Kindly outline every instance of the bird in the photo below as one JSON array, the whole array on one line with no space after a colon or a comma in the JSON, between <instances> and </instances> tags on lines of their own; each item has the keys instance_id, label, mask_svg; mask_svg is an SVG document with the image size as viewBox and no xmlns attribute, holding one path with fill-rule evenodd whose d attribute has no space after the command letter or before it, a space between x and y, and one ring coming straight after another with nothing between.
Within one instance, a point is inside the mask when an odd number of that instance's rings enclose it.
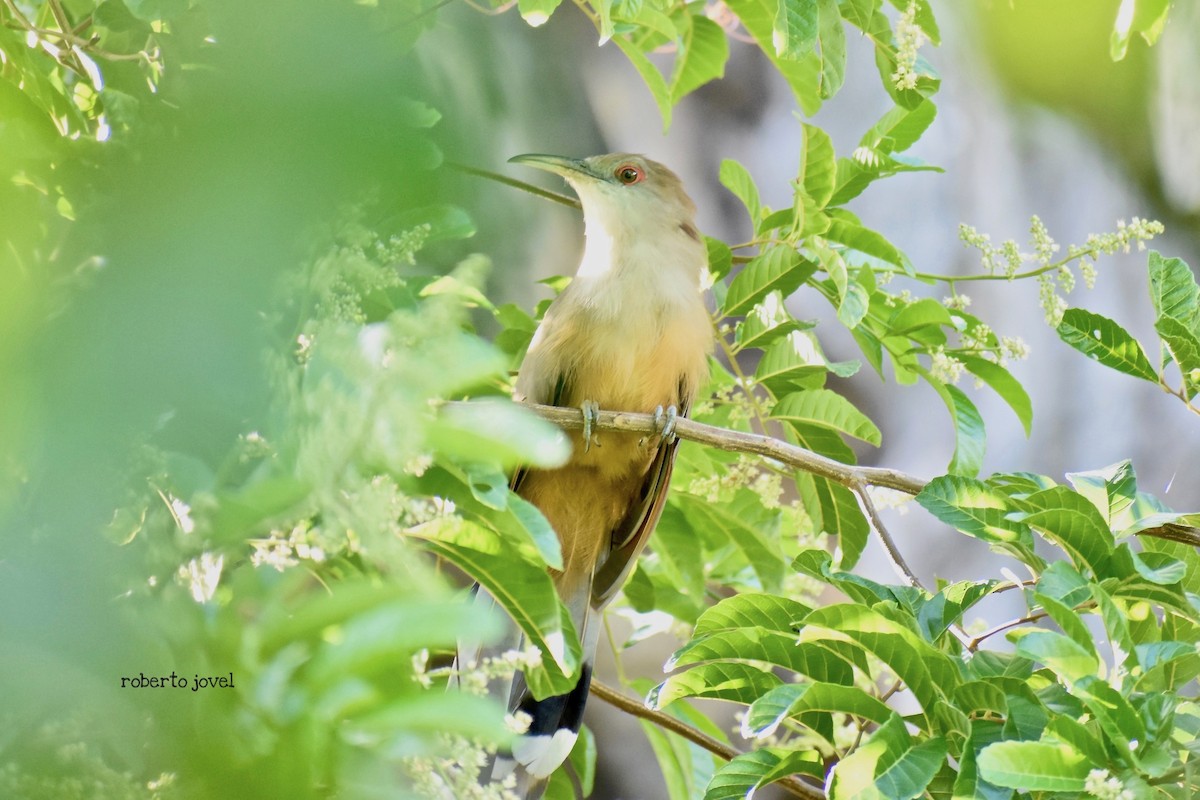
<instances>
[{"instance_id":1,"label":"bird","mask_svg":"<svg viewBox=\"0 0 1200 800\"><path fill-rule=\"evenodd\" d=\"M708 375L715 330L703 296L702 278L707 266L707 248L695 222L696 208L676 174L664 165L639 155L619 153L577 159L543 154L517 155L508 161L553 173L565 179L579 197L584 215L585 247L575 276L549 307L533 336L517 374L514 396L518 401L581 409L584 429L572 432L572 454L565 465L551 469L520 469L512 476L511 489L540 509L560 539L563 569L551 571L552 579L581 639L582 664L577 684L569 693L536 701L518 672L509 691L509 710L528 714L529 729L493 763L492 781L515 772L518 795L533 800L541 796L553 771L565 761L577 738L588 694L603 609L613 600L632 571L663 510L678 443L674 433L676 418L688 415ZM594 430L599 409L655 414L658 432L654 435Z\"/></svg>"}]
</instances>

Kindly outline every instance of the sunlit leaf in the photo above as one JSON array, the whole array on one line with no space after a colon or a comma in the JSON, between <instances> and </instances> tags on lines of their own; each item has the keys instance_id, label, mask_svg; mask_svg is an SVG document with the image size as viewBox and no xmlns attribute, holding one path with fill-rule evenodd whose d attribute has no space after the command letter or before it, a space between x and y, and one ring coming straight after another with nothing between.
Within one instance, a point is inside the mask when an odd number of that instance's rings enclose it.
<instances>
[{"instance_id":1,"label":"sunlit leaf","mask_svg":"<svg viewBox=\"0 0 1200 800\"><path fill-rule=\"evenodd\" d=\"M772 38L775 55L783 59L794 60L808 54L816 41L818 30L818 9L816 0L778 0L778 9L775 19Z\"/></svg>"},{"instance_id":2,"label":"sunlit leaf","mask_svg":"<svg viewBox=\"0 0 1200 800\"><path fill-rule=\"evenodd\" d=\"M977 761L980 774L987 781L998 786L1010 787L1024 791L1082 791L1085 779L1092 767L1083 756L1071 746L1063 743L1006 741L992 744L980 751Z\"/></svg>"},{"instance_id":3,"label":"sunlit leaf","mask_svg":"<svg viewBox=\"0 0 1200 800\"><path fill-rule=\"evenodd\" d=\"M1114 321L1077 307L1066 311L1057 329L1060 338L1069 345L1102 364L1128 375L1156 383L1158 379L1156 371L1139 343L1126 331Z\"/></svg>"},{"instance_id":4,"label":"sunlit leaf","mask_svg":"<svg viewBox=\"0 0 1200 800\"><path fill-rule=\"evenodd\" d=\"M828 428L862 440L877 446L881 444L882 434L874 423L840 394L827 389L814 389L794 392L786 396L776 405L771 414L772 418L792 422Z\"/></svg>"},{"instance_id":5,"label":"sunlit leaf","mask_svg":"<svg viewBox=\"0 0 1200 800\"><path fill-rule=\"evenodd\" d=\"M514 557L512 551L505 548L503 537L469 521L443 518L409 529L408 535L421 539L430 550L461 569L481 584L509 614L529 639L545 655L542 667L525 671L526 682L536 697L542 698L567 692L573 687L580 660L578 638L566 609L562 607L549 575L540 565Z\"/></svg>"},{"instance_id":6,"label":"sunlit leaf","mask_svg":"<svg viewBox=\"0 0 1200 800\"><path fill-rule=\"evenodd\" d=\"M800 255L791 247L784 245L774 245L750 261L731 283L725 302L724 313L730 317L745 314L772 292L779 292L785 299L816 272L816 264Z\"/></svg>"}]
</instances>

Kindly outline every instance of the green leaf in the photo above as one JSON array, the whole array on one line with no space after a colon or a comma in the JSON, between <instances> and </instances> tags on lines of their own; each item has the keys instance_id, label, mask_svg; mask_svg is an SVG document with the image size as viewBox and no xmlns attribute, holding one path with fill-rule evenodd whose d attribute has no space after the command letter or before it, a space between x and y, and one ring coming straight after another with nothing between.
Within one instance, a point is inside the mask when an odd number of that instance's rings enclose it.
<instances>
[{"instance_id":1,"label":"green leaf","mask_svg":"<svg viewBox=\"0 0 1200 800\"><path fill-rule=\"evenodd\" d=\"M768 522L757 496L748 489L741 489L735 496L733 502L724 504L711 504L685 494L680 499L685 515L695 528L720 532L740 551L759 580L762 588L768 591L778 591L783 579L785 563L779 545L777 532L778 516L772 516Z\"/></svg>"},{"instance_id":2,"label":"green leaf","mask_svg":"<svg viewBox=\"0 0 1200 800\"><path fill-rule=\"evenodd\" d=\"M817 777L821 776L822 765L816 753L802 750L794 750L782 747L766 747L738 755L716 771L707 787L702 800L743 800L752 796L757 789L788 776L799 773Z\"/></svg>"},{"instance_id":3,"label":"green leaf","mask_svg":"<svg viewBox=\"0 0 1200 800\"><path fill-rule=\"evenodd\" d=\"M1028 394L1024 388L1005 367L974 355L956 353L954 357L964 364L967 370L984 382L1004 400L1016 415L1022 426L1027 437L1031 435L1031 430L1033 415L1032 403Z\"/></svg>"},{"instance_id":4,"label":"green leaf","mask_svg":"<svg viewBox=\"0 0 1200 800\"><path fill-rule=\"evenodd\" d=\"M823 683L782 684L756 699L747 710L742 722L742 737L762 739L772 736L785 719L814 711L845 713L878 723L885 723L893 713L886 705L857 687Z\"/></svg>"},{"instance_id":5,"label":"green leaf","mask_svg":"<svg viewBox=\"0 0 1200 800\"><path fill-rule=\"evenodd\" d=\"M844 83L846 64L846 37L838 0L818 0L819 26L818 32L821 60L821 67L819 93L824 100L834 96Z\"/></svg>"},{"instance_id":6,"label":"green leaf","mask_svg":"<svg viewBox=\"0 0 1200 800\"><path fill-rule=\"evenodd\" d=\"M937 110L935 105L932 101L925 99L912 108L895 106L864 134L859 145L882 153L902 152L916 143L935 119Z\"/></svg>"},{"instance_id":7,"label":"green leaf","mask_svg":"<svg viewBox=\"0 0 1200 800\"><path fill-rule=\"evenodd\" d=\"M555 531L538 508L514 493L509 493L508 506L513 516L528 534L529 538L548 567L558 570L563 568L561 545Z\"/></svg>"},{"instance_id":8,"label":"green leaf","mask_svg":"<svg viewBox=\"0 0 1200 800\"><path fill-rule=\"evenodd\" d=\"M679 699L690 697L717 699L749 704L781 684L781 679L772 672L752 665L729 661L721 661L696 665L685 671L675 674L651 691L646 700L647 706L654 709L662 709Z\"/></svg>"},{"instance_id":9,"label":"green leaf","mask_svg":"<svg viewBox=\"0 0 1200 800\"><path fill-rule=\"evenodd\" d=\"M1130 551L1132 562L1137 573L1150 582L1158 585L1169 586L1180 582L1187 575L1187 568L1183 561L1172 557L1164 553L1147 551L1140 554Z\"/></svg>"},{"instance_id":10,"label":"green leaf","mask_svg":"<svg viewBox=\"0 0 1200 800\"><path fill-rule=\"evenodd\" d=\"M1073 747L1064 743L1017 741L1005 741L992 744L980 750L977 760L980 775L991 784L1026 791L1050 791L1079 792L1083 790L1086 777L1093 766Z\"/></svg>"},{"instance_id":11,"label":"green leaf","mask_svg":"<svg viewBox=\"0 0 1200 800\"><path fill-rule=\"evenodd\" d=\"M486 399L445 406L428 429L429 444L440 453L458 461L494 463L504 468L520 465L548 468L562 465L570 455L570 442L560 429L514 403L502 400Z\"/></svg>"},{"instance_id":12,"label":"green leaf","mask_svg":"<svg viewBox=\"0 0 1200 800\"><path fill-rule=\"evenodd\" d=\"M1200 393L1200 359L1200 339L1185 327L1183 323L1173 318L1163 316L1155 324L1155 328L1180 370L1186 395L1190 399Z\"/></svg>"},{"instance_id":13,"label":"green leaf","mask_svg":"<svg viewBox=\"0 0 1200 800\"><path fill-rule=\"evenodd\" d=\"M822 129L805 123L802 127L803 155L800 173L797 178L797 184L813 202L817 208L824 208L832 194L836 172L836 160L831 139Z\"/></svg>"},{"instance_id":14,"label":"green leaf","mask_svg":"<svg viewBox=\"0 0 1200 800\"><path fill-rule=\"evenodd\" d=\"M532 27L539 27L547 21L560 4L562 0L519 0L518 7L521 17Z\"/></svg>"},{"instance_id":15,"label":"green leaf","mask_svg":"<svg viewBox=\"0 0 1200 800\"><path fill-rule=\"evenodd\" d=\"M634 67L651 93L658 107L663 120L663 128L665 132L670 126L673 105L670 90L663 76L658 69L636 45L623 36L615 36L612 40L626 56ZM553 0L558 3L562 0Z\"/></svg>"},{"instance_id":16,"label":"green leaf","mask_svg":"<svg viewBox=\"0 0 1200 800\"><path fill-rule=\"evenodd\" d=\"M835 766L830 781L829 800L910 800L921 795L937 773L946 757L946 741L939 737L914 745L901 717L894 715L873 733L869 739Z\"/></svg>"},{"instance_id":17,"label":"green leaf","mask_svg":"<svg viewBox=\"0 0 1200 800\"><path fill-rule=\"evenodd\" d=\"M787 422L811 425L827 428L862 440L877 446L881 445L881 433L875 424L841 395L827 389L815 389L795 392L786 396L777 403L770 416Z\"/></svg>"},{"instance_id":18,"label":"green leaf","mask_svg":"<svg viewBox=\"0 0 1200 800\"><path fill-rule=\"evenodd\" d=\"M728 40L723 29L716 23L701 14L687 13L686 17L691 21L683 27L683 36L673 69L669 90L671 104L677 104L684 96L710 81L723 77L729 55Z\"/></svg>"},{"instance_id":19,"label":"green leaf","mask_svg":"<svg viewBox=\"0 0 1200 800\"><path fill-rule=\"evenodd\" d=\"M580 661L579 641L568 613L561 604L549 575L542 566L518 557L500 535L472 522L450 518L440 518L407 530L406 535L422 540L430 550L461 569L481 584L509 614L529 639L545 656L542 667L524 673L530 689L538 699L564 693L573 688Z\"/></svg>"},{"instance_id":20,"label":"green leaf","mask_svg":"<svg viewBox=\"0 0 1200 800\"><path fill-rule=\"evenodd\" d=\"M1118 753L1127 754L1146 742L1144 723L1125 697L1106 682L1094 676L1084 676L1070 687L1071 694L1081 699L1098 722Z\"/></svg>"},{"instance_id":21,"label":"green leaf","mask_svg":"<svg viewBox=\"0 0 1200 800\"><path fill-rule=\"evenodd\" d=\"M810 53L816 41L818 32L818 10L816 0L778 0L778 8L775 19L772 39L775 55L780 58L790 60L798 59Z\"/></svg>"},{"instance_id":22,"label":"green leaf","mask_svg":"<svg viewBox=\"0 0 1200 800\"><path fill-rule=\"evenodd\" d=\"M952 691L959 681L957 669L947 656L931 646L916 633L872 609L856 604L836 604L816 609L804 619L800 635L801 645L829 640L851 642L872 653L890 666L897 676L902 679L928 714L944 692Z\"/></svg>"},{"instance_id":23,"label":"green leaf","mask_svg":"<svg viewBox=\"0 0 1200 800\"><path fill-rule=\"evenodd\" d=\"M761 203L758 191L752 176L742 164L732 159L724 159L721 164L718 177L721 184L736 196L747 210L750 217L752 228L756 229L761 217Z\"/></svg>"},{"instance_id":24,"label":"green leaf","mask_svg":"<svg viewBox=\"0 0 1200 800\"><path fill-rule=\"evenodd\" d=\"M754 379L777 396L785 395L798 389L819 389L823 386L829 369L815 337L807 332L797 331L771 345L764 353L755 369Z\"/></svg>"},{"instance_id":25,"label":"green leaf","mask_svg":"<svg viewBox=\"0 0 1200 800\"><path fill-rule=\"evenodd\" d=\"M811 116L820 109L822 102L819 89L821 64L821 59L811 46L809 52L798 59L781 58L776 54L774 42L775 21L779 11L778 0L731 0L727 3L788 84L799 106L806 116Z\"/></svg>"},{"instance_id":26,"label":"green leaf","mask_svg":"<svg viewBox=\"0 0 1200 800\"><path fill-rule=\"evenodd\" d=\"M713 662L747 662L769 664L784 668L817 681L848 685L853 682L854 672L851 665L842 654L819 642L803 642L797 645L795 633L783 633L752 628L740 628L710 634L696 638L677 651L666 663L665 669L672 671L677 668Z\"/></svg>"},{"instance_id":27,"label":"green leaf","mask_svg":"<svg viewBox=\"0 0 1200 800\"><path fill-rule=\"evenodd\" d=\"M1114 321L1077 307L1066 310L1057 329L1060 338L1075 349L1102 364L1125 374L1158 384L1158 377L1156 371L1139 343L1126 331Z\"/></svg>"},{"instance_id":28,"label":"green leaf","mask_svg":"<svg viewBox=\"0 0 1200 800\"><path fill-rule=\"evenodd\" d=\"M640 719L641 726L655 754L666 787L668 800L692 800L699 795L700 789L696 782L696 775L705 760L711 765L711 757L676 735L667 733L657 725Z\"/></svg>"},{"instance_id":29,"label":"green leaf","mask_svg":"<svg viewBox=\"0 0 1200 800\"><path fill-rule=\"evenodd\" d=\"M1151 295L1157 319L1171 318L1178 321L1196 337L1200 339L1200 288L1190 267L1179 258L1164 259L1157 251L1151 251L1148 260Z\"/></svg>"},{"instance_id":30,"label":"green leaf","mask_svg":"<svg viewBox=\"0 0 1200 800\"><path fill-rule=\"evenodd\" d=\"M1098 470L1073 473L1067 473L1066 477L1075 489L1099 509L1106 523L1111 527L1124 527L1133 522L1126 513L1136 499L1137 491L1135 474L1130 461L1125 460Z\"/></svg>"},{"instance_id":31,"label":"green leaf","mask_svg":"<svg viewBox=\"0 0 1200 800\"><path fill-rule=\"evenodd\" d=\"M725 303L724 312L725 316L737 316L747 313L770 293L778 291L785 299L816 272L817 265L811 261L802 257L791 247L784 245L775 245L753 259L744 268L732 281Z\"/></svg>"},{"instance_id":32,"label":"green leaf","mask_svg":"<svg viewBox=\"0 0 1200 800\"><path fill-rule=\"evenodd\" d=\"M1035 602L1040 605L1048 613L1052 619L1072 641L1080 646L1095 659L1097 656L1092 634L1083 621L1080 613L1070 606L1051 596L1034 592L1033 597Z\"/></svg>"},{"instance_id":33,"label":"green leaf","mask_svg":"<svg viewBox=\"0 0 1200 800\"><path fill-rule=\"evenodd\" d=\"M986 446L986 435L982 418L977 409L962 391L951 385L943 384L938 380L930 383L942 398L951 414L955 429L955 451L947 469L949 473L971 477L977 474L981 468Z\"/></svg>"},{"instance_id":34,"label":"green leaf","mask_svg":"<svg viewBox=\"0 0 1200 800\"><path fill-rule=\"evenodd\" d=\"M820 476L814 476L813 482L821 515L820 529L831 535L837 536L839 541L839 565L844 569L852 569L857 563L866 546L870 532L869 525L856 497L850 489Z\"/></svg>"},{"instance_id":35,"label":"green leaf","mask_svg":"<svg viewBox=\"0 0 1200 800\"><path fill-rule=\"evenodd\" d=\"M772 292L756 305L736 327L736 347L739 352L748 348L764 348L793 333L813 327L812 322L800 322L792 318L785 305L782 294L778 292ZM810 337L810 341L819 354L819 347L814 337ZM821 362L826 363L822 355Z\"/></svg>"},{"instance_id":36,"label":"green leaf","mask_svg":"<svg viewBox=\"0 0 1200 800\"><path fill-rule=\"evenodd\" d=\"M1104 565L1114 546L1113 536L1097 508L1083 496L1064 486L1057 486L1023 498L1022 506L1032 510L1027 513L1013 514L1013 518L1043 531L1047 537L1064 548L1077 565L1089 567L1096 576L1104 575Z\"/></svg>"},{"instance_id":37,"label":"green leaf","mask_svg":"<svg viewBox=\"0 0 1200 800\"><path fill-rule=\"evenodd\" d=\"M1134 33L1140 33L1148 45L1153 45L1157 40L1166 22L1170 5L1169 0L1123 0L1119 8L1110 41L1110 56L1113 61L1120 61L1125 57L1130 37Z\"/></svg>"},{"instance_id":38,"label":"green leaf","mask_svg":"<svg viewBox=\"0 0 1200 800\"><path fill-rule=\"evenodd\" d=\"M851 249L898 267L909 274L914 274L914 269L908 258L881 234L854 222L834 217L824 235L826 239L842 244Z\"/></svg>"},{"instance_id":39,"label":"green leaf","mask_svg":"<svg viewBox=\"0 0 1200 800\"><path fill-rule=\"evenodd\" d=\"M1097 657L1072 639L1054 632L1027 628L1010 631L1009 638L1016 644L1016 652L1020 655L1045 665L1064 681L1073 682L1085 676L1094 675L1099 665Z\"/></svg>"},{"instance_id":40,"label":"green leaf","mask_svg":"<svg viewBox=\"0 0 1200 800\"><path fill-rule=\"evenodd\" d=\"M720 631L751 627L755 627L787 634L794 634L796 621L811 613L811 608L801 603L778 595L751 593L742 593L725 599L708 609L695 624L694 637Z\"/></svg>"}]
</instances>

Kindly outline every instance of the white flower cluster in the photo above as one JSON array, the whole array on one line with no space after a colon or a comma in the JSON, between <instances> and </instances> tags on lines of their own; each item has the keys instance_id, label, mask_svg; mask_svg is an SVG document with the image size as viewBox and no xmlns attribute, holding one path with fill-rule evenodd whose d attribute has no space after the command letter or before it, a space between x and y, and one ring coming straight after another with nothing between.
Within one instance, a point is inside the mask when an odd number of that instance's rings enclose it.
<instances>
[{"instance_id":1,"label":"white flower cluster","mask_svg":"<svg viewBox=\"0 0 1200 800\"><path fill-rule=\"evenodd\" d=\"M918 6L916 0L912 0L896 22L895 35L897 46L896 58L897 66L891 77L893 85L899 90L911 90L916 88L919 77L916 67L918 51L927 38L916 21Z\"/></svg>"},{"instance_id":2,"label":"white flower cluster","mask_svg":"<svg viewBox=\"0 0 1200 800\"><path fill-rule=\"evenodd\" d=\"M984 269L990 274L1001 272L1010 279L1014 278L1026 264L1036 265L1035 271L1021 276L1038 275L1039 297L1047 323L1057 327L1068 304L1061 295L1071 292L1075 286L1076 277L1070 266L1076 264L1084 283L1089 289L1094 287L1096 279L1095 262L1101 254L1110 255L1120 252L1129 253L1135 247L1139 250L1145 250L1145 243L1163 232L1164 227L1161 222L1134 217L1129 224L1120 219L1114 232L1088 235L1084 245L1068 245L1066 258L1056 261L1060 248L1038 216L1033 215L1030 224L1030 242L1033 254L1023 254L1015 241L1010 239L998 246L993 245L989 236L968 225L960 224L959 238L966 245L979 251Z\"/></svg>"},{"instance_id":3,"label":"white flower cluster","mask_svg":"<svg viewBox=\"0 0 1200 800\"><path fill-rule=\"evenodd\" d=\"M1135 796L1134 792L1125 788L1123 784L1119 779L1110 776L1109 771L1102 769L1095 769L1090 771L1085 781L1085 793L1099 800L1134 800Z\"/></svg>"}]
</instances>

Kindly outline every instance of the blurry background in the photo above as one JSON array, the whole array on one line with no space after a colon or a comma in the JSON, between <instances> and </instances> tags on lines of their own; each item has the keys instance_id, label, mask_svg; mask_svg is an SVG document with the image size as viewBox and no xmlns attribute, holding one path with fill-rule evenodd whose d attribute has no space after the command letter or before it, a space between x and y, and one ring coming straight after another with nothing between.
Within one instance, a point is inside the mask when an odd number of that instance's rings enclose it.
<instances>
[{"instance_id":1,"label":"blurry background","mask_svg":"<svg viewBox=\"0 0 1200 800\"><path fill-rule=\"evenodd\" d=\"M488 295L530 307L549 293L533 281L573 271L582 240L578 213L475 178L426 176L437 163L430 140L454 160L534 180L503 164L514 153L640 151L677 169L698 204L703 231L731 242L749 238L743 210L716 180L721 158L736 158L750 168L768 204L787 206L800 152L793 96L753 45L733 42L726 77L684 100L665 136L657 109L634 69L613 46L598 48L592 25L569 6L533 30L512 11L492 18L461 2L347 10L330 4L204 2L162 3L176 10L174 29L157 37L172 65L155 87L165 102L151 102L140 66L120 61L107 74L109 142L59 135L9 81L0 85L0 476L0 694L0 746L12 746L52 709L87 709L93 723L114 728L113 742L139 724L135 700L112 690L110 676L171 663L134 616L113 615L111 601L129 590L122 553L92 534L128 496L123 476L130 444L149 439L220 461L229 440L270 420L271 386L259 355L291 334L262 323L263 299L296 264L312 257L312 231L332 226L340 203L374 202L370 226L401 230L414 205L438 198L468 209L478 229L473 239L436 244L424 268L437 271L475 250L492 257ZM1111 62L1107 44L1118 0L1077 0L962 3L934 0L946 45L924 53L943 75L938 119L913 152L947 173L901 175L876 185L852 204L864 222L888 235L924 271L970 274L979 269L977 254L958 243L957 225L965 222L1000 239L1026 240L1030 214L1038 213L1064 248L1133 215L1163 220L1168 230L1155 249L1200 264L1200 13L1193 2L1177 3L1162 41L1152 50L1135 40L1125 61ZM1143 487L1181 511L1200 507L1197 425L1171 397L1078 357L1043 322L1034 284L984 283L971 287L972 309L1002 334L1023 336L1033 353L1013 370L1034 399L1034 434L1026 439L1012 413L988 392L973 392L990 431L984 471L1029 470L1055 477L1132 457ZM954 447L944 409L925 385L885 393L872 372L839 384L884 430L884 446L861 459L927 477L942 473ZM636 724L593 700L588 716L600 739L600 798L658 798L657 767ZM914 512L888 512L911 563L923 578L969 579L994 572L985 549ZM852 36L846 87L817 117L843 155L888 107L867 46ZM1101 259L1099 285L1078 303L1118 320L1137 337L1153 341L1143 252ZM200 703L173 717L181 742L194 730L215 751L197 762L216 772L255 744L217 742ZM13 16L24 4L0 5L2 66L30 55ZM672 645L662 640L631 650L629 664L655 678ZM145 38L140 21L119 16L155 3L107 4L106 25ZM816 329L832 359L854 357L854 345L835 323ZM793 300L799 317L831 320L830 310L803 292ZM214 782L214 797L246 785L249 764ZM180 641L217 621L180 613ZM136 773L155 758L127 747L117 759ZM887 564L872 549L861 570L888 577ZM284 771L260 778L272 792L288 785ZM444 117L435 124L411 98L428 100Z\"/></svg>"}]
</instances>

